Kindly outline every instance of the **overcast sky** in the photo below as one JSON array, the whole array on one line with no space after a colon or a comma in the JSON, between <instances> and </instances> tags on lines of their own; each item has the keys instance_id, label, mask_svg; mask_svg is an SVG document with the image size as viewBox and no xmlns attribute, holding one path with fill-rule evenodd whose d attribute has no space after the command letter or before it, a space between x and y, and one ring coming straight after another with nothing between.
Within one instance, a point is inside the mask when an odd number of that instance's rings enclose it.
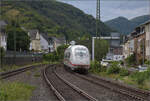
<instances>
[{"instance_id":1,"label":"overcast sky","mask_svg":"<svg viewBox=\"0 0 150 101\"><path fill-rule=\"evenodd\" d=\"M101 19L102 21L106 21L117 17L121 16L125 17L129 19L139 16L147 14L150 14L150 0L101 0ZM95 18L96 14L96 0L59 0L59 1L67 3L72 5L80 9L86 13L94 16Z\"/></svg>"}]
</instances>

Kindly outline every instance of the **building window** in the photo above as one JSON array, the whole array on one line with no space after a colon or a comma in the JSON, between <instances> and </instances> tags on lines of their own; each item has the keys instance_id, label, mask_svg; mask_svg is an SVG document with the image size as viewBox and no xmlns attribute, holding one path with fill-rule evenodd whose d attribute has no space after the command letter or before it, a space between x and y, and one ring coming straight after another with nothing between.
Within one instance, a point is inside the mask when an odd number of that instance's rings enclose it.
<instances>
[{"instance_id":1,"label":"building window","mask_svg":"<svg viewBox=\"0 0 150 101\"><path fill-rule=\"evenodd\" d=\"M148 32L150 32L150 23L148 26Z\"/></svg>"},{"instance_id":2,"label":"building window","mask_svg":"<svg viewBox=\"0 0 150 101\"><path fill-rule=\"evenodd\" d=\"M2 37L2 41L4 42L5 41L5 37L3 35Z\"/></svg>"}]
</instances>

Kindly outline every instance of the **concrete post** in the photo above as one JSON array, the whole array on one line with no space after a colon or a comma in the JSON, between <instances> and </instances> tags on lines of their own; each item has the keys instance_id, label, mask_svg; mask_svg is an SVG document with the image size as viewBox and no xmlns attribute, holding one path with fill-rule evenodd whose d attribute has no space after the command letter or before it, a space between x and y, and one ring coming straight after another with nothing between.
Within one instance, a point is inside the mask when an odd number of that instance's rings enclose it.
<instances>
[{"instance_id":1,"label":"concrete post","mask_svg":"<svg viewBox=\"0 0 150 101\"><path fill-rule=\"evenodd\" d=\"M95 43L95 39L96 38L92 37L92 61L94 61L94 50L95 46L94 48Z\"/></svg>"}]
</instances>

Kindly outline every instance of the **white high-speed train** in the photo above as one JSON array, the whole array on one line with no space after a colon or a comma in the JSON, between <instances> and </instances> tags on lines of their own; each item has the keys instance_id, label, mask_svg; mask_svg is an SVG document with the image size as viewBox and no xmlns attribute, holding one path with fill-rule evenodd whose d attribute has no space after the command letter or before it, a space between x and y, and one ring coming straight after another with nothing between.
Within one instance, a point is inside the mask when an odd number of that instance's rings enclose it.
<instances>
[{"instance_id":1,"label":"white high-speed train","mask_svg":"<svg viewBox=\"0 0 150 101\"><path fill-rule=\"evenodd\" d=\"M70 70L74 70L81 71L87 73L89 68L90 68L90 56L88 48L82 45L72 45L70 46L65 50L64 55L64 65L70 68L72 69Z\"/></svg>"}]
</instances>

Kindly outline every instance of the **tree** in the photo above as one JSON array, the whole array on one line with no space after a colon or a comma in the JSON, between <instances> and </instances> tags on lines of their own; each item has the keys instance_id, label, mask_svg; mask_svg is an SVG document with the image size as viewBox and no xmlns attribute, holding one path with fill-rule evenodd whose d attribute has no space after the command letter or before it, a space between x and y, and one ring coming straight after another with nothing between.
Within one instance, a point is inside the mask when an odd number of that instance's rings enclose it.
<instances>
[{"instance_id":1,"label":"tree","mask_svg":"<svg viewBox=\"0 0 150 101\"><path fill-rule=\"evenodd\" d=\"M48 2L33 2L35 1L29 2L9 2L9 0L8 1L2 0L1 4L3 5L7 5L9 7L2 6L1 13L2 17L1 15L0 17L5 20L9 23L13 19L19 18L19 21L21 25L28 29L36 29L40 30L40 32L48 33L48 35L52 35L62 37L62 35L64 35L68 41L74 40L77 38L82 36L86 34L90 34L91 36L95 36L96 30L95 31L96 24L96 20L93 16L85 14L80 10L70 5L59 2L56 2L56 0L48 0ZM98 33L105 36L109 34L112 30L102 22L99 21L98 26ZM11 10L8 8L12 8Z\"/></svg>"},{"instance_id":2,"label":"tree","mask_svg":"<svg viewBox=\"0 0 150 101\"><path fill-rule=\"evenodd\" d=\"M85 35L81 37L79 38L81 39L76 40L76 42L77 44L86 46L89 50L90 54L92 51L92 39L90 35Z\"/></svg>"},{"instance_id":3,"label":"tree","mask_svg":"<svg viewBox=\"0 0 150 101\"><path fill-rule=\"evenodd\" d=\"M95 39L95 58L98 62L99 61L105 56L106 56L107 52L108 54L109 43L105 40Z\"/></svg>"},{"instance_id":4,"label":"tree","mask_svg":"<svg viewBox=\"0 0 150 101\"><path fill-rule=\"evenodd\" d=\"M108 41L105 40L95 39L95 60L100 61L105 55L106 57L106 55L108 51L109 45ZM76 40L77 42L77 44L83 45L87 47L88 48L90 53L92 53L92 40L91 36L87 35L82 37L81 36L80 40Z\"/></svg>"},{"instance_id":5,"label":"tree","mask_svg":"<svg viewBox=\"0 0 150 101\"><path fill-rule=\"evenodd\" d=\"M63 60L64 56L64 52L67 47L68 49L68 45L62 45L60 46L56 49L58 50L52 53L50 53L43 55L43 58L47 61L53 61L51 62L59 61Z\"/></svg>"},{"instance_id":6,"label":"tree","mask_svg":"<svg viewBox=\"0 0 150 101\"><path fill-rule=\"evenodd\" d=\"M62 45L58 47L56 53L57 51L57 55L58 55L60 60L62 60L64 57L64 52L67 47L68 49L68 45Z\"/></svg>"},{"instance_id":7,"label":"tree","mask_svg":"<svg viewBox=\"0 0 150 101\"><path fill-rule=\"evenodd\" d=\"M0 69L2 67L3 59L4 55L5 57L5 52L3 48L4 47L0 47Z\"/></svg>"},{"instance_id":8,"label":"tree","mask_svg":"<svg viewBox=\"0 0 150 101\"><path fill-rule=\"evenodd\" d=\"M126 62L129 66L132 65L136 64L136 58L135 53L129 56L125 59Z\"/></svg>"},{"instance_id":9,"label":"tree","mask_svg":"<svg viewBox=\"0 0 150 101\"><path fill-rule=\"evenodd\" d=\"M23 50L21 51L28 50L29 50L30 40L30 39L26 32L21 29L19 25L20 24L18 24L14 22L12 23L10 24L12 25L8 25L6 29L6 33L8 34L7 41L7 49L10 50L14 50L14 33L16 37L16 50L18 51Z\"/></svg>"}]
</instances>

